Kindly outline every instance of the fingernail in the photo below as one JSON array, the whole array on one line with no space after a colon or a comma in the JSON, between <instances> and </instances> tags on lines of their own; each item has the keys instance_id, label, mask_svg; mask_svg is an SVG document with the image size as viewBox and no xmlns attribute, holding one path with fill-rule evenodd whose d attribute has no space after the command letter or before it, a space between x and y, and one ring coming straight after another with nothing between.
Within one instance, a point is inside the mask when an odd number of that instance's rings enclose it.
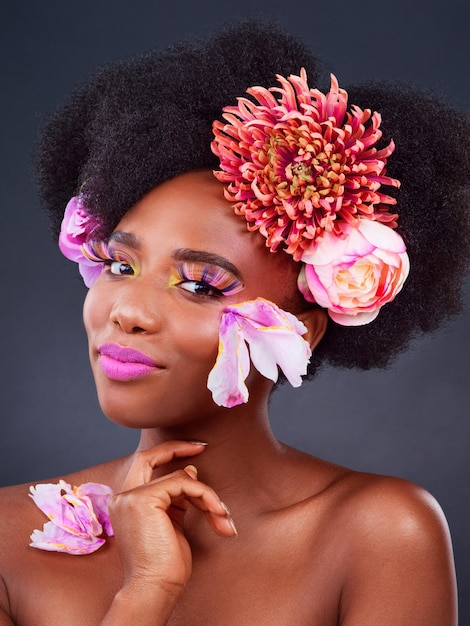
<instances>
[{"instance_id":1,"label":"fingernail","mask_svg":"<svg viewBox=\"0 0 470 626\"><path fill-rule=\"evenodd\" d=\"M197 479L198 472L197 468L193 465L187 465L184 469L184 470L192 479L191 473L193 473Z\"/></svg>"},{"instance_id":2,"label":"fingernail","mask_svg":"<svg viewBox=\"0 0 470 626\"><path fill-rule=\"evenodd\" d=\"M238 532L234 523L233 519L230 517L228 517L228 520L232 528L235 537L238 537Z\"/></svg>"},{"instance_id":3,"label":"fingernail","mask_svg":"<svg viewBox=\"0 0 470 626\"><path fill-rule=\"evenodd\" d=\"M227 506L223 501L220 501L220 503L222 507L226 513L227 517L231 517L231 515L230 511Z\"/></svg>"},{"instance_id":4,"label":"fingernail","mask_svg":"<svg viewBox=\"0 0 470 626\"><path fill-rule=\"evenodd\" d=\"M224 510L226 514L227 519L229 522L231 526L234 533L234 536L238 537L238 532L236 528L235 524L231 516L231 514L226 504L222 501L221 500L221 505Z\"/></svg>"},{"instance_id":5,"label":"fingernail","mask_svg":"<svg viewBox=\"0 0 470 626\"><path fill-rule=\"evenodd\" d=\"M188 441L188 443L195 445L206 446L209 444L207 442L197 441Z\"/></svg>"}]
</instances>

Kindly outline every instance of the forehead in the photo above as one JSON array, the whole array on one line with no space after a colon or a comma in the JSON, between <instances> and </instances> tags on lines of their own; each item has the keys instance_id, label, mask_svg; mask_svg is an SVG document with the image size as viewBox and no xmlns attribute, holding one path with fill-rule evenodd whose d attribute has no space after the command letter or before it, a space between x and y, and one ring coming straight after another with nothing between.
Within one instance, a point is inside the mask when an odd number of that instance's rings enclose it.
<instances>
[{"instance_id":1,"label":"forehead","mask_svg":"<svg viewBox=\"0 0 470 626\"><path fill-rule=\"evenodd\" d=\"M216 180L210 171L197 171L180 175L163 183L149 192L126 214L118 225L117 230L131 232L140 238L161 237L173 245L179 241L185 244L181 247L192 247L191 242L197 245L194 249L212 247L230 247L229 242L239 238L248 246L251 239L258 248L260 234L255 238L247 237L246 221L235 215L231 203L224 198L223 185Z\"/></svg>"},{"instance_id":2,"label":"forehead","mask_svg":"<svg viewBox=\"0 0 470 626\"><path fill-rule=\"evenodd\" d=\"M232 203L224 199L224 186L216 180L211 171L192 171L178 176L154 188L127 213L118 225L117 230L132 233L141 245L144 254L161 258L170 257L176 250L184 248L222 255L235 265L245 281L257 281L266 293L264 297L277 301L288 293L292 296L292 289L296 290L296 280L300 267L291 257L282 252L272 253L266 246L266 240L258 231L249 232L245 218L235 215Z\"/></svg>"}]
</instances>

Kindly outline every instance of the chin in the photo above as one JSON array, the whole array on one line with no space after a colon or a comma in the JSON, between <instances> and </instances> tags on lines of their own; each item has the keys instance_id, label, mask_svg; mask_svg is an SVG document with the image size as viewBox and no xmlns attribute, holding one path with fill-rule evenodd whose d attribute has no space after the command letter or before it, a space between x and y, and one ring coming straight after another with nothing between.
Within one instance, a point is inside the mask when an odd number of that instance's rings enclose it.
<instances>
[{"instance_id":1,"label":"chin","mask_svg":"<svg viewBox=\"0 0 470 626\"><path fill-rule=\"evenodd\" d=\"M135 429L168 428L183 428L189 424L201 420L208 420L221 410L213 401L209 390L205 387L198 398L194 393L184 393L180 390L176 393L172 393L163 397L156 394L149 395L142 392L133 382L117 385L98 386L98 398L101 409L106 417L112 422L125 427Z\"/></svg>"}]
</instances>

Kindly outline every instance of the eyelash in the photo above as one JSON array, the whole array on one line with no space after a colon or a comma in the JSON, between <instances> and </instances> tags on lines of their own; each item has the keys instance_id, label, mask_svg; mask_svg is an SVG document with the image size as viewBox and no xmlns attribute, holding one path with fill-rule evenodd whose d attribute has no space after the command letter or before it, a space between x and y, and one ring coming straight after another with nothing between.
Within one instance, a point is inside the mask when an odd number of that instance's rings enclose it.
<instances>
[{"instance_id":1,"label":"eyelash","mask_svg":"<svg viewBox=\"0 0 470 626\"><path fill-rule=\"evenodd\" d=\"M118 276L134 276L137 272L136 267L131 258L126 254L121 251L114 250L108 246L107 242L103 241L94 241L83 244L81 247L83 254L89 259L98 263L102 263L108 267L110 272L111 273ZM119 270L122 266L131 271L120 274ZM112 271L116 269L119 271Z\"/></svg>"},{"instance_id":2,"label":"eyelash","mask_svg":"<svg viewBox=\"0 0 470 626\"><path fill-rule=\"evenodd\" d=\"M244 285L230 273L220 267L201 262L181 262L174 268L171 284L184 287L186 283L196 283L206 289L215 293L200 293L185 290L195 295L213 297L234 295L243 289ZM105 241L93 241L82 245L82 252L89 259L95 262L105 264L111 273L118 276L134 276L137 272L136 266L130 257L121 251L112 250ZM123 267L131 271L122 274L118 271ZM117 273L112 269L118 269Z\"/></svg>"},{"instance_id":3,"label":"eyelash","mask_svg":"<svg viewBox=\"0 0 470 626\"><path fill-rule=\"evenodd\" d=\"M183 262L177 265L173 273L173 285L182 285L182 287L185 283L194 282L217 293L214 294L196 294L194 295L220 296L218 295L228 296L236 294L243 289L244 285L230 273L220 267L200 262Z\"/></svg>"}]
</instances>

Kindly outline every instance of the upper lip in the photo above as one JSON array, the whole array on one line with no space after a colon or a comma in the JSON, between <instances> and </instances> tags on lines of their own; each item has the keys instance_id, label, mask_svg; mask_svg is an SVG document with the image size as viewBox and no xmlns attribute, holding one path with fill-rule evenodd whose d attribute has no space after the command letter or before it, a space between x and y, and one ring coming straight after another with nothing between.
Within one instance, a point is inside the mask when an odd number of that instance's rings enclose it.
<instances>
[{"instance_id":1,"label":"upper lip","mask_svg":"<svg viewBox=\"0 0 470 626\"><path fill-rule=\"evenodd\" d=\"M98 352L103 355L108 356L124 363L141 363L149 366L158 367L161 366L148 356L132 348L126 347L111 343L106 343L98 346Z\"/></svg>"}]
</instances>

